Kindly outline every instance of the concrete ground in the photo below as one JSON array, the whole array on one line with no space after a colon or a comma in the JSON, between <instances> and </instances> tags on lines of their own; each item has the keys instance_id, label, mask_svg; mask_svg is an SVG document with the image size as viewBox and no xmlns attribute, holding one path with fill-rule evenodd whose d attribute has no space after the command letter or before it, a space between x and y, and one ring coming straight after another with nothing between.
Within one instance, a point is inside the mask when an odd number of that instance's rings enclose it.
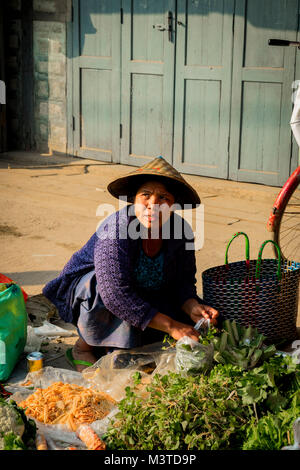
<instances>
[{"instance_id":1,"label":"concrete ground","mask_svg":"<svg viewBox=\"0 0 300 470\"><path fill-rule=\"evenodd\" d=\"M118 200L112 197L106 190L107 184L116 177L128 173L133 167L64 156L53 156L27 152L10 152L0 155L0 182L1 186L0 199L0 222L1 272L19 283L29 295L39 294L46 283L57 276L74 251L80 249L95 231L98 223L109 214L101 211L101 204L106 203L118 209ZM202 292L201 275L205 269L224 263L226 245L233 234L238 231L245 231L250 239L250 259L256 258L262 241L270 238L266 225L271 208L280 188L188 175L183 176L199 193L204 209L204 224L200 225L193 220L193 225L197 230L197 238L200 244L202 230L204 230L203 247L196 252L197 266L197 286L200 297ZM244 239L240 237L230 246L229 261L241 260L245 257ZM270 243L264 251L264 258L273 257L273 251ZM63 357L59 363L59 367L68 367ZM76 337L68 339L70 344L75 341Z\"/></svg>"}]
</instances>

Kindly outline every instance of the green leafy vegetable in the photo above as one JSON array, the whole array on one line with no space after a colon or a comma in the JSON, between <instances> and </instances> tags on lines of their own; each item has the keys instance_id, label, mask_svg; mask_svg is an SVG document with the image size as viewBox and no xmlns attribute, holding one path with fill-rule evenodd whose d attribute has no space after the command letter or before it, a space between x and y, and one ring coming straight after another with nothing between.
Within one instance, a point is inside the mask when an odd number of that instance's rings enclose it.
<instances>
[{"instance_id":1,"label":"green leafy vegetable","mask_svg":"<svg viewBox=\"0 0 300 470\"><path fill-rule=\"evenodd\" d=\"M292 423L300 414L300 394L299 390L300 368L292 362L291 357L274 356L260 366L247 370L232 364L217 364L208 375L200 375L184 377L180 374L170 373L164 376L156 375L147 389L126 388L126 396L119 404L119 412L104 438L109 449L162 450L266 449L277 449L292 443Z\"/></svg>"},{"instance_id":2,"label":"green leafy vegetable","mask_svg":"<svg viewBox=\"0 0 300 470\"><path fill-rule=\"evenodd\" d=\"M4 444L4 450L25 450L27 449L23 441L20 436L17 435L12 432L9 432L3 436Z\"/></svg>"},{"instance_id":3,"label":"green leafy vegetable","mask_svg":"<svg viewBox=\"0 0 300 470\"><path fill-rule=\"evenodd\" d=\"M247 418L251 417L252 410L245 406L241 405L239 398L231 393L230 387L218 382L210 383L207 376L183 377L179 374L171 373L165 376L155 376L153 382L147 389L148 393L146 398L141 397L128 387L126 398L120 402L116 423L110 428L105 437L109 449L141 449L148 450L155 449L159 450L194 449L224 449L229 446L236 447L241 438L241 431L247 422Z\"/></svg>"},{"instance_id":4,"label":"green leafy vegetable","mask_svg":"<svg viewBox=\"0 0 300 470\"><path fill-rule=\"evenodd\" d=\"M17 449L24 450L30 448L34 448L34 441L36 433L36 425L33 419L28 419L23 409L19 407L16 402L12 400L6 401L0 397L0 449L9 450Z\"/></svg>"}]
</instances>

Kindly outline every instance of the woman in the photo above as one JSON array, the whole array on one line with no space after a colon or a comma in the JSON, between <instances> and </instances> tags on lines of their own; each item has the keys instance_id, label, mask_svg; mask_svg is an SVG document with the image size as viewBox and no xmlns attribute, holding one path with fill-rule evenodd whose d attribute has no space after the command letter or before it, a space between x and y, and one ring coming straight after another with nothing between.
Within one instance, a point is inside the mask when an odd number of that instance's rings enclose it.
<instances>
[{"instance_id":1,"label":"woman","mask_svg":"<svg viewBox=\"0 0 300 470\"><path fill-rule=\"evenodd\" d=\"M173 211L174 203L182 206L188 203L190 208L195 207L201 202L196 192L173 167L160 156L151 162L108 184L108 190L113 196L118 198L126 196L131 204L116 212L103 221L97 231L83 247L73 255L58 277L46 285L43 290L44 295L57 306L60 315L63 320L77 325L79 337L73 349L67 352L68 359L79 371L96 362L98 356L117 348L132 348L162 340L166 333L177 340L186 335L197 341L199 334L192 325L202 318L209 318L214 325L219 312L204 304L197 295L195 284L196 263L194 250L186 250L186 244L193 236L192 230L185 220Z\"/></svg>"}]
</instances>

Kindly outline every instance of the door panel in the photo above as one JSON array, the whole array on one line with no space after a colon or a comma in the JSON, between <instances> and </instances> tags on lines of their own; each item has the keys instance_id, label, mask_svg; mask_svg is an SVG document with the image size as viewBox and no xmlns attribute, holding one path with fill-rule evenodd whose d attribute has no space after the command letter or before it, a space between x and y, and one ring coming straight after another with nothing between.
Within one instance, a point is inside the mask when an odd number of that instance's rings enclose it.
<instances>
[{"instance_id":1,"label":"door panel","mask_svg":"<svg viewBox=\"0 0 300 470\"><path fill-rule=\"evenodd\" d=\"M139 166L159 155L163 155L166 160L172 162L173 93L174 87L174 54L175 34L170 39L167 29L168 11L172 11L173 19L175 12L175 0L163 0L159 2L152 0L123 0L124 17L122 29L122 120L123 134L121 144L121 163ZM158 27L167 27L161 31Z\"/></svg>"},{"instance_id":2,"label":"door panel","mask_svg":"<svg viewBox=\"0 0 300 470\"><path fill-rule=\"evenodd\" d=\"M295 57L295 48L274 47L268 46L268 39L273 38L296 40L298 24L298 0L276 0L276 2L269 0L237 1L235 20L232 99L232 111L230 143L230 179L274 185L282 185L289 175L291 156L291 132L289 123L292 110L291 96L292 92L291 86L294 79Z\"/></svg>"},{"instance_id":3,"label":"door panel","mask_svg":"<svg viewBox=\"0 0 300 470\"><path fill-rule=\"evenodd\" d=\"M217 0L209 1L205 0L200 2L188 0L179 2L180 17L185 9L186 24L185 35L186 50L185 55L185 65L191 66L195 65L210 66L210 65L221 66L223 62L223 32L224 20L223 16L224 8L224 0Z\"/></svg>"},{"instance_id":4,"label":"door panel","mask_svg":"<svg viewBox=\"0 0 300 470\"><path fill-rule=\"evenodd\" d=\"M178 170L186 173L227 178L228 148L229 131L232 54L232 31L234 2L230 0L205 0L200 2L189 0L178 0L176 66L175 121L174 154L173 161Z\"/></svg>"},{"instance_id":5,"label":"door panel","mask_svg":"<svg viewBox=\"0 0 300 470\"><path fill-rule=\"evenodd\" d=\"M248 112L242 113L240 152L240 160L239 167L241 171L258 171L260 170L265 173L270 173L274 172L274 156L278 155L279 146L280 146L278 129L280 128L281 104L279 98L282 94L282 85L279 83L268 83L249 81L243 83L242 96L243 108ZM249 149L251 149L251 153L257 158L249 158Z\"/></svg>"},{"instance_id":6,"label":"door panel","mask_svg":"<svg viewBox=\"0 0 300 470\"><path fill-rule=\"evenodd\" d=\"M206 149L201 155L201 166L212 169L217 169L219 156L215 150L215 144L219 141L220 123L220 116L219 112L221 93L221 85L219 80L199 80L185 79L184 110L183 149L183 164L196 165L200 163L199 154L199 149Z\"/></svg>"},{"instance_id":7,"label":"door panel","mask_svg":"<svg viewBox=\"0 0 300 470\"><path fill-rule=\"evenodd\" d=\"M165 13L164 5L157 5L161 2L133 0L132 3L130 15L131 23L131 56L131 60L154 61L164 61L164 50L165 34L152 27L155 24L161 24L165 23L164 13ZM129 5L125 5L127 14ZM125 30L125 34L130 33Z\"/></svg>"},{"instance_id":8,"label":"door panel","mask_svg":"<svg viewBox=\"0 0 300 470\"><path fill-rule=\"evenodd\" d=\"M131 89L132 95L131 99L130 120L131 124L130 141L130 155L159 155L162 148L162 128L161 130L162 114L161 104L163 101L163 77L159 75L143 74L132 74L131 81Z\"/></svg>"},{"instance_id":9,"label":"door panel","mask_svg":"<svg viewBox=\"0 0 300 470\"><path fill-rule=\"evenodd\" d=\"M111 70L105 70L87 69L83 68L81 71L81 95L83 98L81 106L81 148L108 149L112 149L112 123L111 100L112 93L111 88Z\"/></svg>"},{"instance_id":10,"label":"door panel","mask_svg":"<svg viewBox=\"0 0 300 470\"><path fill-rule=\"evenodd\" d=\"M105 0L100 2L96 0L75 0L73 4L74 8L73 67L74 94L73 102L75 122L74 139L74 153L81 157L90 158L98 160L119 162L120 105L120 0Z\"/></svg>"}]
</instances>

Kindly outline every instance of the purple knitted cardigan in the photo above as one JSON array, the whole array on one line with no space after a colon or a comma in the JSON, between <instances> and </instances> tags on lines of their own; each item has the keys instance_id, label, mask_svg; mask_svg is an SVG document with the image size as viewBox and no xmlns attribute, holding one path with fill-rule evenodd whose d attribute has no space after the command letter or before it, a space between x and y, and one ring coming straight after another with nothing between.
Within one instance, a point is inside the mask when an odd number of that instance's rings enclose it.
<instances>
[{"instance_id":1,"label":"purple knitted cardigan","mask_svg":"<svg viewBox=\"0 0 300 470\"><path fill-rule=\"evenodd\" d=\"M75 252L58 277L46 284L42 292L57 308L62 319L67 322L74 322L74 316L71 308L73 291L80 278L89 271L95 270L98 290L105 307L119 318L128 322L133 326L144 330L153 317L159 310L141 296L134 287L133 281L135 264L138 256L140 241L125 236L128 232L129 224L133 221L138 221L134 215L130 215L130 206L126 206L105 219L85 245L79 251ZM166 286L163 299L165 304L167 292L180 308L187 299L192 298L200 299L196 293L196 266L194 250L186 250L185 242L190 242L193 235L191 228L183 218L176 214L172 214L170 239L163 241L164 259L164 275ZM173 232L174 218L182 224L183 230L183 235L181 239L176 239Z\"/></svg>"}]
</instances>

